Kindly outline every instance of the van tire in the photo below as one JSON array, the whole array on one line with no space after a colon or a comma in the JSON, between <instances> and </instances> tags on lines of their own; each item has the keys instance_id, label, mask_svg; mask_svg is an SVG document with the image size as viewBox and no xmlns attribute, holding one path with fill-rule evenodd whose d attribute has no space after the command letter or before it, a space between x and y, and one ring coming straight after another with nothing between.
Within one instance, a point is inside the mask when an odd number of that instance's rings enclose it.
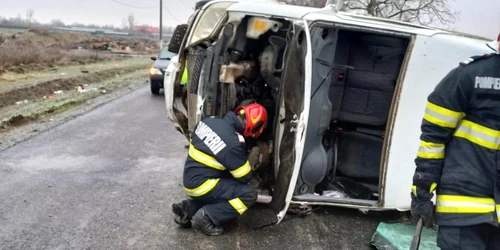
<instances>
[{"instance_id":1,"label":"van tire","mask_svg":"<svg viewBox=\"0 0 500 250\"><path fill-rule=\"evenodd\" d=\"M159 95L160 93L160 87L158 82L156 81L151 81L150 85L151 93L155 95Z\"/></svg>"}]
</instances>

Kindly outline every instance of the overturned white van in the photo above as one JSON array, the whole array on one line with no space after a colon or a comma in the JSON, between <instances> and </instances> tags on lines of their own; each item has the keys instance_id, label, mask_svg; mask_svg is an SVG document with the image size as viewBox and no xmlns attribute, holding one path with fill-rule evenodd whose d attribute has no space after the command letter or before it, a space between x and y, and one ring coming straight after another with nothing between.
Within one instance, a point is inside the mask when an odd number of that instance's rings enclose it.
<instances>
[{"instance_id":1,"label":"overturned white van","mask_svg":"<svg viewBox=\"0 0 500 250\"><path fill-rule=\"evenodd\" d=\"M428 94L449 71L470 56L492 52L485 39L402 22L339 12L331 5L321 9L286 5L267 1L240 1L217 0L208 2L193 14L188 24L179 26L171 44L173 52L180 54L171 61L165 77L165 94L168 117L187 139L196 123L205 117L222 116L243 102L254 100L265 106L269 114L269 126L258 141L247 141L251 152L257 152L251 160L259 182L261 193L273 197L270 206L276 210L279 223L291 205L323 205L349 207L364 210L409 210L411 180L415 168L414 161L419 143L420 127ZM179 88L182 72L187 67L189 75L188 93L182 107L174 98L175 89Z\"/></svg>"}]
</instances>

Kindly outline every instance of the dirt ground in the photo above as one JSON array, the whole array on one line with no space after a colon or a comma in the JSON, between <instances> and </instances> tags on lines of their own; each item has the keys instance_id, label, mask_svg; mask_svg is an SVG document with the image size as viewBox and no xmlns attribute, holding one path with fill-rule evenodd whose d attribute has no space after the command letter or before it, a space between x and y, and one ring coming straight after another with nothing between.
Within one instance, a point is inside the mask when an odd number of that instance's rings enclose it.
<instances>
[{"instance_id":1,"label":"dirt ground","mask_svg":"<svg viewBox=\"0 0 500 250\"><path fill-rule=\"evenodd\" d=\"M127 59L115 60L78 66L59 67L55 70L44 70L27 74L11 73L0 76L0 135L16 127L22 126L34 121L42 120L55 114L63 112L85 103L89 100L109 93L132 84L144 83L148 78L148 67L153 63L148 56L137 56Z\"/></svg>"},{"instance_id":2,"label":"dirt ground","mask_svg":"<svg viewBox=\"0 0 500 250\"><path fill-rule=\"evenodd\" d=\"M25 73L63 66L91 64L96 62L120 59L122 55L141 55L158 54L158 41L144 38L123 36L93 35L89 33L80 32L58 31L43 29L30 29L25 31L12 34L6 33L0 33L0 76L7 73Z\"/></svg>"}]
</instances>

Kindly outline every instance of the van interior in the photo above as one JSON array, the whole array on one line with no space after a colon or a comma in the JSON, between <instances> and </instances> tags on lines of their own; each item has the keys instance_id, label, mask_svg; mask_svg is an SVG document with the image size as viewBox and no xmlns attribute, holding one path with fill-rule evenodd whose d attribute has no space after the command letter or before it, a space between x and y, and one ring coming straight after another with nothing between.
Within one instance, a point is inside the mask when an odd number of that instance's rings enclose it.
<instances>
[{"instance_id":1,"label":"van interior","mask_svg":"<svg viewBox=\"0 0 500 250\"><path fill-rule=\"evenodd\" d=\"M339 202L373 205L379 201L379 185L383 168L382 158L385 136L388 126L388 118L401 70L407 51L410 38L378 33L370 33L353 29L341 29L331 26L314 25L311 32L313 59L311 106L303 161L293 200Z\"/></svg>"},{"instance_id":2,"label":"van interior","mask_svg":"<svg viewBox=\"0 0 500 250\"><path fill-rule=\"evenodd\" d=\"M318 201L336 203L351 203L372 204L378 202L379 182L382 170L381 163L389 113L408 46L410 37L373 33L323 24L314 24L311 29L312 61L312 86L310 100L308 128L301 167L293 199L300 201ZM276 183L278 164L273 160L283 148L277 149L282 138L276 138L283 133L285 120L282 108L290 97L285 95L283 89L295 87L290 75L284 82L288 63L298 64L294 58L301 58L294 53L292 40L297 36L292 22L282 19L253 17L248 15L236 20L230 19L221 29L218 38L198 45L190 51L187 60L194 63L189 92L195 95L198 102L203 102L202 117L221 116L240 105L250 102L258 102L268 110L268 125L259 140L247 140L252 166L256 177L252 183L259 188L261 194L272 194ZM190 105L189 118L195 120L196 107Z\"/></svg>"}]
</instances>

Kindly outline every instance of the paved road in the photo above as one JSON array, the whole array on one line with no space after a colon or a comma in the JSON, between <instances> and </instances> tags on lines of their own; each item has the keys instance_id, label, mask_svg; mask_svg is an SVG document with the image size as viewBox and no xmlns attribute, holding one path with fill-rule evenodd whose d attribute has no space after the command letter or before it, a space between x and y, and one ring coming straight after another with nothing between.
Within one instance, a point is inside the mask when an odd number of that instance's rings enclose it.
<instances>
[{"instance_id":1,"label":"paved road","mask_svg":"<svg viewBox=\"0 0 500 250\"><path fill-rule=\"evenodd\" d=\"M176 228L170 210L171 203L185 197L181 187L182 166L187 151L183 147L185 140L167 121L163 98L151 96L147 86L0 153L0 249L206 249L369 249L368 242L380 218L378 214L366 216L352 210L320 210L304 218L289 216L278 226L254 229L260 217L260 208L254 209L228 228L225 235L218 237L206 237L193 231Z\"/></svg>"}]
</instances>

